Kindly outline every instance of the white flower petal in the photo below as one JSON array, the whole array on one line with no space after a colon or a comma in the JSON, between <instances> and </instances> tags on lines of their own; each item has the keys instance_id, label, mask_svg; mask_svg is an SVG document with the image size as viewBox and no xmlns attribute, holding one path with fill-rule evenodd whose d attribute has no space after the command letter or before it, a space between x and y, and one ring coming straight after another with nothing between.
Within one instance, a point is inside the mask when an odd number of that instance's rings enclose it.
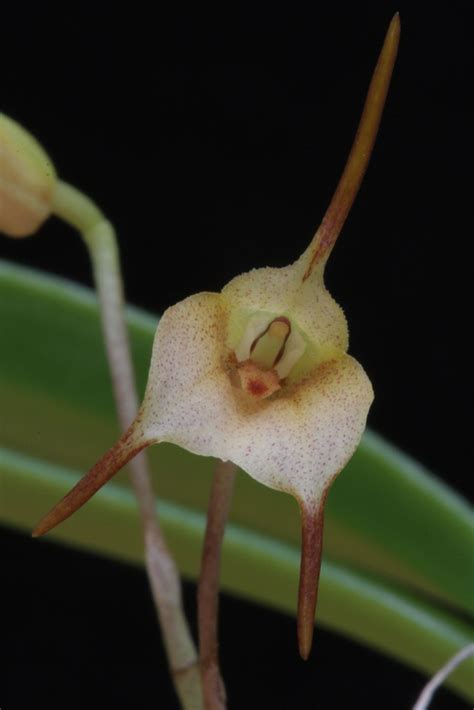
<instances>
[{"instance_id":1,"label":"white flower petal","mask_svg":"<svg viewBox=\"0 0 474 710\"><path fill-rule=\"evenodd\" d=\"M140 414L143 435L149 440L173 442L195 453L233 461L257 480L272 488L289 492L302 501L317 501L354 452L363 433L367 414L373 397L371 385L361 366L347 354L320 365L309 378L289 387L285 386L269 399L255 402L232 385L223 360L226 313L225 303L219 295L206 293L193 296L166 311L157 330L147 390Z\"/></svg>"},{"instance_id":2,"label":"white flower petal","mask_svg":"<svg viewBox=\"0 0 474 710\"><path fill-rule=\"evenodd\" d=\"M194 453L233 461L254 478L267 486L293 494L304 509L317 509L333 479L352 455L360 440L373 395L370 383L361 366L347 354L318 366L310 376L292 385L285 384L268 399L256 399L232 385L225 341L228 312L226 301L218 294L202 293L190 297L167 310L157 328L147 388L141 409L129 429L61 502L42 520L35 533L42 534L67 517L79 507L134 455L145 446L162 441L174 443Z\"/></svg>"}]
</instances>

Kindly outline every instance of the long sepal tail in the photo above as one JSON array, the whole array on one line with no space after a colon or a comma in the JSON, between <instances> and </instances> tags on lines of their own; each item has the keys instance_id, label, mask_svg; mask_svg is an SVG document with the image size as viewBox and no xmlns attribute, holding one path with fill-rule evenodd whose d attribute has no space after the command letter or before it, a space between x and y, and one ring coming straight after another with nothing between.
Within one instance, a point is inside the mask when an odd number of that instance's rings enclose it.
<instances>
[{"instance_id":1,"label":"long sepal tail","mask_svg":"<svg viewBox=\"0 0 474 710\"><path fill-rule=\"evenodd\" d=\"M58 502L38 524L32 533L32 537L38 537L48 532L69 517L82 506L109 480L138 453L151 443L137 432L135 421L121 437L80 480L62 500Z\"/></svg>"},{"instance_id":2,"label":"long sepal tail","mask_svg":"<svg viewBox=\"0 0 474 710\"><path fill-rule=\"evenodd\" d=\"M398 50L400 31L400 19L398 13L391 20L372 78L355 138L341 178L320 226L317 231L303 258L307 260L307 267L303 277L303 281L309 277L317 265L326 262L353 204L367 168L376 138L383 111Z\"/></svg>"},{"instance_id":3,"label":"long sepal tail","mask_svg":"<svg viewBox=\"0 0 474 710\"><path fill-rule=\"evenodd\" d=\"M299 653L303 659L307 660L311 650L314 628L322 552L324 515L324 500L320 504L309 506L302 503L301 507L302 529L300 574L298 600L297 623L297 629Z\"/></svg>"}]
</instances>

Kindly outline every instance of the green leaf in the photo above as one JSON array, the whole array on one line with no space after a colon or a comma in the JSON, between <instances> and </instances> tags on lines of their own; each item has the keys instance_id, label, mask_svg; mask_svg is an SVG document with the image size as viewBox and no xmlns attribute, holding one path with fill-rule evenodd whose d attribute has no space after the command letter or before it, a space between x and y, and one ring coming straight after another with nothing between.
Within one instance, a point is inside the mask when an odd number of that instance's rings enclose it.
<instances>
[{"instance_id":1,"label":"green leaf","mask_svg":"<svg viewBox=\"0 0 474 710\"><path fill-rule=\"evenodd\" d=\"M397 588L326 559L322 566L318 607L318 624L365 643L422 671L431 673L472 638L469 627L449 614ZM299 551L297 546L282 542L232 523L226 533L223 556L222 583L224 589L243 597L289 613L295 613L299 564ZM142 563L142 547L139 521L132 493L124 487L108 484L81 511L50 533L50 539L134 563ZM77 478L78 473L3 449L0 453L0 485L2 493L2 516L5 523L25 529L66 492ZM205 514L168 501L160 501L159 510L164 531L180 569L186 577L197 579L205 520ZM450 679L450 687L468 698L473 696L472 679L473 661L463 664ZM47 544L42 539L37 544Z\"/></svg>"},{"instance_id":2,"label":"green leaf","mask_svg":"<svg viewBox=\"0 0 474 710\"><path fill-rule=\"evenodd\" d=\"M462 611L473 610L472 520L466 503L433 476L370 431L329 495L325 541L325 558L318 615L321 622L431 672L470 637L466 625L436 606L441 600ZM0 447L0 520L29 529L84 471L112 444L118 434L95 297L90 291L64 281L0 262L0 331L2 335L0 362ZM290 497L264 488L242 473L238 482L224 562L224 584L229 590L292 612L296 597L299 533L298 511ZM154 446L151 456L168 535L184 573L195 576L213 461L194 456L171 445ZM141 558L139 535L126 475L121 473L91 502L55 533L56 538L135 561ZM157 319L131 308L128 314L140 392L144 389ZM458 690L468 693L465 665L451 681ZM416 599L415 593L431 596L431 605Z\"/></svg>"}]
</instances>

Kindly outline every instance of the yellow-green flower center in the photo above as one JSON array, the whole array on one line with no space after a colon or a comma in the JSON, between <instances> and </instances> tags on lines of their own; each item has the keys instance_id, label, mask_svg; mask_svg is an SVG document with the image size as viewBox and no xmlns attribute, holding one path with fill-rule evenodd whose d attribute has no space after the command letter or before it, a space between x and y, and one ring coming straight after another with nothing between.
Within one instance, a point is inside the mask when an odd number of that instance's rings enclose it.
<instances>
[{"instance_id":1,"label":"yellow-green flower center","mask_svg":"<svg viewBox=\"0 0 474 710\"><path fill-rule=\"evenodd\" d=\"M279 389L283 380L287 377L293 367L303 354L306 347L304 339L286 316L273 317L267 313L257 313L248 318L241 332L239 340L233 351L236 360L237 374L234 383L253 397L259 399L268 397Z\"/></svg>"}]
</instances>

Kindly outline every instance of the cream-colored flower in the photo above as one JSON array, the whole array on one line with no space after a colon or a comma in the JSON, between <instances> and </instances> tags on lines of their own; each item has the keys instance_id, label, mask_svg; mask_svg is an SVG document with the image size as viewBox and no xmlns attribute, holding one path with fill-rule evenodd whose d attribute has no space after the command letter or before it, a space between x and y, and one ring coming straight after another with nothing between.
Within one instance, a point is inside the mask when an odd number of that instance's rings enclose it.
<instances>
[{"instance_id":1,"label":"cream-colored flower","mask_svg":"<svg viewBox=\"0 0 474 710\"><path fill-rule=\"evenodd\" d=\"M4 114L0 113L0 231L11 237L24 237L34 234L51 213L56 181L56 173L52 162L39 143L24 128Z\"/></svg>"},{"instance_id":2,"label":"cream-colored flower","mask_svg":"<svg viewBox=\"0 0 474 710\"><path fill-rule=\"evenodd\" d=\"M272 488L290 493L296 498L302 511L303 541L298 620L300 652L305 658L310 651L322 544L323 506L331 483L353 454L362 436L373 395L371 384L360 364L348 354L348 331L344 314L324 286L324 267L359 187L377 131L397 49L399 29L398 16L392 22L376 68L355 143L334 198L310 246L296 262L288 267L257 269L236 277L219 293L198 293L166 310L157 328L145 397L137 417L125 434L40 524L34 533L43 534L78 508L121 467L146 446L161 442L171 442L197 454L233 461L255 479Z\"/></svg>"}]
</instances>

